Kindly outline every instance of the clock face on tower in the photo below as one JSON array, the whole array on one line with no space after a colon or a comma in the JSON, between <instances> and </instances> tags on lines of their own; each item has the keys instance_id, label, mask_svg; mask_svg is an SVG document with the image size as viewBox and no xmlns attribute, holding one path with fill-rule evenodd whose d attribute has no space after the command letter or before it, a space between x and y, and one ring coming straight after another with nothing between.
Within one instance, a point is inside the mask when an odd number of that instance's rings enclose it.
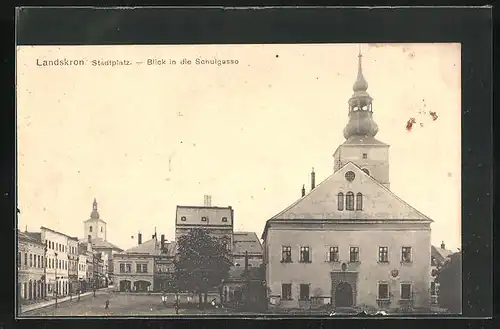
<instances>
[{"instance_id":1,"label":"clock face on tower","mask_svg":"<svg viewBox=\"0 0 500 329\"><path fill-rule=\"evenodd\" d=\"M346 171L345 177L347 181L352 182L354 180L355 176L354 172L350 171L348 171L347 173Z\"/></svg>"}]
</instances>

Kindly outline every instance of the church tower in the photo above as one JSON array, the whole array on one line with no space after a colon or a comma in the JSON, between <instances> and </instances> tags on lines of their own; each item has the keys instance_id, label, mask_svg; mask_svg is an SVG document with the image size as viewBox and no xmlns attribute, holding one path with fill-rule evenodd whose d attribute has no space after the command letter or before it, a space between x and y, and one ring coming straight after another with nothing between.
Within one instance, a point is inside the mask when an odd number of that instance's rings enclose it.
<instances>
[{"instance_id":1,"label":"church tower","mask_svg":"<svg viewBox=\"0 0 500 329\"><path fill-rule=\"evenodd\" d=\"M363 74L362 67L362 55L360 49L358 57L358 71L357 78L353 86L353 93L348 102L348 117L349 121L344 129L344 136L346 141L338 147L334 154L334 171L338 170L348 162L352 162L360 167L369 175L388 188L390 188L389 177L389 145L388 145L374 138L378 132L378 126L373 118L373 99L367 91L368 84Z\"/></svg>"},{"instance_id":2,"label":"church tower","mask_svg":"<svg viewBox=\"0 0 500 329\"><path fill-rule=\"evenodd\" d=\"M98 210L98 205L96 199L94 198L92 209L90 216L91 217L84 222L84 231L85 235L84 238L93 240L97 239L101 239L106 241L107 237L107 223L101 219Z\"/></svg>"}]
</instances>

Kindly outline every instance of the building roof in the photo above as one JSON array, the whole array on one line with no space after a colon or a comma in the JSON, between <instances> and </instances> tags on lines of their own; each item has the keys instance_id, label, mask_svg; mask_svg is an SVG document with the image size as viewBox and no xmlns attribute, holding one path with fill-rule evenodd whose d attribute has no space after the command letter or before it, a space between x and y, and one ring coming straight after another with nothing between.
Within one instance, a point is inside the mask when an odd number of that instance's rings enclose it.
<instances>
[{"instance_id":1,"label":"building roof","mask_svg":"<svg viewBox=\"0 0 500 329\"><path fill-rule=\"evenodd\" d=\"M117 246L101 238L95 238L91 240L92 246L95 249L111 249L120 252L124 251L123 250ZM86 244L88 240L84 239L81 239L80 242Z\"/></svg>"},{"instance_id":2,"label":"building roof","mask_svg":"<svg viewBox=\"0 0 500 329\"><path fill-rule=\"evenodd\" d=\"M454 253L453 251L445 249L440 248L432 245L431 248L431 256L436 258L437 260L441 262Z\"/></svg>"},{"instance_id":3,"label":"building roof","mask_svg":"<svg viewBox=\"0 0 500 329\"><path fill-rule=\"evenodd\" d=\"M27 241L28 242L35 243L39 244L43 246L44 245L41 240L41 233L31 232L22 232L19 230L17 230L19 240Z\"/></svg>"},{"instance_id":4,"label":"building roof","mask_svg":"<svg viewBox=\"0 0 500 329\"><path fill-rule=\"evenodd\" d=\"M59 232L55 230L54 230L43 226L39 228L42 230L45 230L58 234L65 236L70 239L78 241L78 238L77 237L73 237L68 235L61 232Z\"/></svg>"},{"instance_id":5,"label":"building roof","mask_svg":"<svg viewBox=\"0 0 500 329\"><path fill-rule=\"evenodd\" d=\"M262 255L263 251L261 243L258 237L255 232L233 232L233 254L245 254L245 250L250 254L257 254Z\"/></svg>"},{"instance_id":6,"label":"building roof","mask_svg":"<svg viewBox=\"0 0 500 329\"><path fill-rule=\"evenodd\" d=\"M432 220L411 206L386 187L367 174L359 167L351 162L349 162L318 185L310 192L279 213L272 217L271 220L344 220L348 221L353 220L359 221L366 220L389 221L415 221L432 222ZM337 193L342 192L345 194L352 189L356 193L356 185L363 186L364 193L369 197L372 195L377 195L377 202L364 202L363 207L363 211L339 211L337 203ZM356 177L354 182L347 183L345 177L345 173L349 171L354 172Z\"/></svg>"},{"instance_id":7,"label":"building roof","mask_svg":"<svg viewBox=\"0 0 500 329\"><path fill-rule=\"evenodd\" d=\"M154 238L144 242L139 245L126 250L124 254L140 254L159 255L160 253L160 245L159 241L155 238Z\"/></svg>"},{"instance_id":8,"label":"building roof","mask_svg":"<svg viewBox=\"0 0 500 329\"><path fill-rule=\"evenodd\" d=\"M232 209L232 207L230 206L223 207L217 206L191 206L181 205L177 205L177 208L185 208L202 209Z\"/></svg>"}]
</instances>

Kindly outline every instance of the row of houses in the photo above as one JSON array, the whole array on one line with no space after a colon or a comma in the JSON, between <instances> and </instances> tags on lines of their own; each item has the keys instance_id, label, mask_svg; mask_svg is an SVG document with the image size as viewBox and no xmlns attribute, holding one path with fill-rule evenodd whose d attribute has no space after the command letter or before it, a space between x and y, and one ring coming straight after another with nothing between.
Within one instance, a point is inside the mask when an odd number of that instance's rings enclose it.
<instances>
[{"instance_id":1,"label":"row of houses","mask_svg":"<svg viewBox=\"0 0 500 329\"><path fill-rule=\"evenodd\" d=\"M80 239L52 229L42 226L38 232L17 231L18 247L17 263L18 283L18 294L21 301L35 301L56 296L65 296L90 289L106 287L112 281L113 271L112 253L123 251L105 240L106 230L106 223L99 218L96 199L94 202L90 219L84 221L85 238Z\"/></svg>"}]
</instances>

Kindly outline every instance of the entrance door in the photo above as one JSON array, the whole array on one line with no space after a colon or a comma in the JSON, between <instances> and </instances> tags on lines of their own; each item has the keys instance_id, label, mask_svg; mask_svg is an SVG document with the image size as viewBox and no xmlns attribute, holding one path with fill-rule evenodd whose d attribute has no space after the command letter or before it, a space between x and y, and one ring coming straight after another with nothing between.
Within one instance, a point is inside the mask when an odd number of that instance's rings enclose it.
<instances>
[{"instance_id":1,"label":"entrance door","mask_svg":"<svg viewBox=\"0 0 500 329\"><path fill-rule=\"evenodd\" d=\"M352 288L350 284L346 282L342 282L337 285L335 295L335 306L338 307L351 307L353 304L353 292Z\"/></svg>"}]
</instances>

